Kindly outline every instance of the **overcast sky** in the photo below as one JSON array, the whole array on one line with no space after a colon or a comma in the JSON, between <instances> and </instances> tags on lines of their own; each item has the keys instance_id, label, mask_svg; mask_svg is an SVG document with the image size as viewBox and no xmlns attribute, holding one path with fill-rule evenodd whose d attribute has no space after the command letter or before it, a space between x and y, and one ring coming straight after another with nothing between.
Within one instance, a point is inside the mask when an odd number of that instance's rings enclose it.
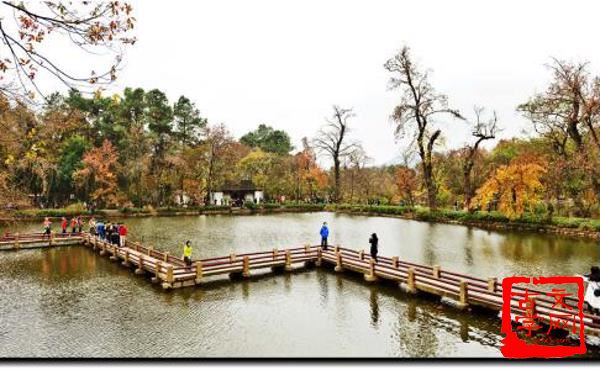
<instances>
[{"instance_id":1,"label":"overcast sky","mask_svg":"<svg viewBox=\"0 0 600 370\"><path fill-rule=\"evenodd\" d=\"M545 66L552 56L565 59L590 61L594 72L600 65L597 18L600 10L599 1L325 1L258 1L203 1L179 0L161 1L133 0L137 20L136 33L139 41L127 54L127 66L111 90L116 91L128 86L163 89L172 101L182 94L191 98L211 123L225 123L237 138L262 123L287 131L298 148L303 136L313 136L331 113L333 104L354 108L356 115L351 124L354 138L361 140L375 164L391 163L397 157L402 147L395 141L389 116L398 98L398 92L387 90L389 75L383 68L383 63L404 45L409 45L420 64L432 70L431 81L437 90L448 95L450 104L471 117L473 105L481 105L498 112L503 137L519 135L530 126L515 111L515 107L548 83L549 73ZM465 123L450 122L443 134L447 137L444 148L457 147L468 139L469 130Z\"/></svg>"}]
</instances>

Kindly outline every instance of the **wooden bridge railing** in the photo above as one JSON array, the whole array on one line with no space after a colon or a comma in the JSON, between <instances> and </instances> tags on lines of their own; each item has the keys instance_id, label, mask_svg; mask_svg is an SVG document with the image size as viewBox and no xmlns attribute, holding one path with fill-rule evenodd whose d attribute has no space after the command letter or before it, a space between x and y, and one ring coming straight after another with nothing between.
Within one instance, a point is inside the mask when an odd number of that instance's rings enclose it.
<instances>
[{"instance_id":1,"label":"wooden bridge railing","mask_svg":"<svg viewBox=\"0 0 600 370\"><path fill-rule=\"evenodd\" d=\"M38 240L44 238L48 238L47 234L40 232L16 233L11 233L7 232L0 237L0 242L8 242L17 240L19 241ZM54 232L50 234L56 239L64 238L81 237L83 233L76 232L74 233L69 232L67 233L58 233Z\"/></svg>"},{"instance_id":2,"label":"wooden bridge railing","mask_svg":"<svg viewBox=\"0 0 600 370\"><path fill-rule=\"evenodd\" d=\"M405 283L405 290L411 292L422 291L450 298L465 306L471 304L482 306L497 311L501 310L503 299L501 286L494 277L486 280L444 270L437 266L427 266L399 261L397 257L378 257L378 264L372 264L364 257L364 253L345 248L334 248L323 252L324 259L331 264L335 264L337 272L346 268L364 273L366 278L372 275ZM536 307L536 314L546 320L550 321L550 314L573 314L573 312L561 307L556 307L554 298L545 295L543 291L528 288L529 293L541 293L535 297ZM585 326L592 329L600 329L600 316L586 313L584 319ZM519 308L519 298L514 296L511 300L511 308L513 313L526 313L523 309ZM524 293L526 289L515 286L510 290L517 293ZM569 298L572 306L576 308L577 300Z\"/></svg>"}]
</instances>

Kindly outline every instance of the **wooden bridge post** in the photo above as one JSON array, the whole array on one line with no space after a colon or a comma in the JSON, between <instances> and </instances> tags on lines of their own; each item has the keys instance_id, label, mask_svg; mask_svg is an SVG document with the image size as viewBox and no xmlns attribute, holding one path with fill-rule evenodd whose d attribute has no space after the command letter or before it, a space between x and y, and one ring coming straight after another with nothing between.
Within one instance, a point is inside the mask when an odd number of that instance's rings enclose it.
<instances>
[{"instance_id":1,"label":"wooden bridge post","mask_svg":"<svg viewBox=\"0 0 600 370\"><path fill-rule=\"evenodd\" d=\"M55 243L55 232L51 232L50 235L50 239L49 246L51 246L55 244L54 241Z\"/></svg>"},{"instance_id":2,"label":"wooden bridge post","mask_svg":"<svg viewBox=\"0 0 600 370\"><path fill-rule=\"evenodd\" d=\"M369 269L367 273L365 274L364 275L365 280L368 282L374 282L378 280L376 275L375 272L375 261L372 257L369 262Z\"/></svg>"},{"instance_id":3,"label":"wooden bridge post","mask_svg":"<svg viewBox=\"0 0 600 370\"><path fill-rule=\"evenodd\" d=\"M316 266L319 267L322 265L322 247L318 247L317 250L317 255Z\"/></svg>"},{"instance_id":4,"label":"wooden bridge post","mask_svg":"<svg viewBox=\"0 0 600 370\"><path fill-rule=\"evenodd\" d=\"M309 259L311 260L306 260L304 263L304 267L307 268L313 267L315 264L315 260ZM309 244L305 244L304 247L304 253L305 255L309 255L311 251L311 245Z\"/></svg>"},{"instance_id":5,"label":"wooden bridge post","mask_svg":"<svg viewBox=\"0 0 600 370\"><path fill-rule=\"evenodd\" d=\"M391 258L392 265L394 268L398 268L398 262L399 258L396 256L395 256Z\"/></svg>"},{"instance_id":6,"label":"wooden bridge post","mask_svg":"<svg viewBox=\"0 0 600 370\"><path fill-rule=\"evenodd\" d=\"M103 241L101 241L100 250L99 254L100 256L104 256L106 253L106 243Z\"/></svg>"},{"instance_id":7,"label":"wooden bridge post","mask_svg":"<svg viewBox=\"0 0 600 370\"><path fill-rule=\"evenodd\" d=\"M340 252L340 246L341 245L337 244L334 249L334 251L337 255L338 252Z\"/></svg>"},{"instance_id":8,"label":"wooden bridge post","mask_svg":"<svg viewBox=\"0 0 600 370\"><path fill-rule=\"evenodd\" d=\"M242 277L246 278L250 277L250 275L249 256L244 256L243 261L243 266Z\"/></svg>"},{"instance_id":9,"label":"wooden bridge post","mask_svg":"<svg viewBox=\"0 0 600 370\"><path fill-rule=\"evenodd\" d=\"M497 278L493 277L495 278L488 278L488 291L492 293L494 293L496 292Z\"/></svg>"},{"instance_id":10,"label":"wooden bridge post","mask_svg":"<svg viewBox=\"0 0 600 370\"><path fill-rule=\"evenodd\" d=\"M337 272L341 272L343 271L342 256L341 252L337 251L336 254L336 265L334 269Z\"/></svg>"},{"instance_id":11,"label":"wooden bridge post","mask_svg":"<svg viewBox=\"0 0 600 370\"><path fill-rule=\"evenodd\" d=\"M200 284L202 280L203 274L202 264L199 260L197 263L196 261L196 275L195 282L196 284Z\"/></svg>"},{"instance_id":12,"label":"wooden bridge post","mask_svg":"<svg viewBox=\"0 0 600 370\"><path fill-rule=\"evenodd\" d=\"M405 285L403 284L400 285L401 287L406 293L413 294L417 293L416 283L415 278L415 272L414 267L409 267L407 271L407 280Z\"/></svg>"},{"instance_id":13,"label":"wooden bridge post","mask_svg":"<svg viewBox=\"0 0 600 370\"><path fill-rule=\"evenodd\" d=\"M167 273L166 280L162 285L163 289L171 289L173 286L174 279L173 270L173 265L169 265L167 269Z\"/></svg>"},{"instance_id":14,"label":"wooden bridge post","mask_svg":"<svg viewBox=\"0 0 600 370\"><path fill-rule=\"evenodd\" d=\"M439 279L440 279L440 277L441 269L439 265L435 265L434 264L432 273L434 278Z\"/></svg>"},{"instance_id":15,"label":"wooden bridge post","mask_svg":"<svg viewBox=\"0 0 600 370\"><path fill-rule=\"evenodd\" d=\"M117 247L115 245L111 245L112 247L112 255L108 258L112 261L117 261L118 259L118 254Z\"/></svg>"},{"instance_id":16,"label":"wooden bridge post","mask_svg":"<svg viewBox=\"0 0 600 370\"><path fill-rule=\"evenodd\" d=\"M285 261L285 271L289 271L288 272L293 270L292 266L292 262L291 253L289 249L286 250Z\"/></svg>"},{"instance_id":17,"label":"wooden bridge post","mask_svg":"<svg viewBox=\"0 0 600 370\"><path fill-rule=\"evenodd\" d=\"M135 274L140 275L144 274L144 254L140 252L139 257L138 263L138 267L135 271Z\"/></svg>"},{"instance_id":18,"label":"wooden bridge post","mask_svg":"<svg viewBox=\"0 0 600 370\"><path fill-rule=\"evenodd\" d=\"M364 260L364 250L360 250L359 253L359 258L361 261Z\"/></svg>"},{"instance_id":19,"label":"wooden bridge post","mask_svg":"<svg viewBox=\"0 0 600 370\"><path fill-rule=\"evenodd\" d=\"M462 280L459 283L459 289L460 287L459 296L459 302L458 307L461 309L465 309L468 305L468 284L466 281Z\"/></svg>"},{"instance_id":20,"label":"wooden bridge post","mask_svg":"<svg viewBox=\"0 0 600 370\"><path fill-rule=\"evenodd\" d=\"M160 280L160 271L162 267L162 265L161 261L157 260L155 264L155 276L151 278L152 283L158 283Z\"/></svg>"},{"instance_id":21,"label":"wooden bridge post","mask_svg":"<svg viewBox=\"0 0 600 370\"><path fill-rule=\"evenodd\" d=\"M14 248L17 250L20 248L19 238L19 234L18 232L16 233L15 234Z\"/></svg>"},{"instance_id":22,"label":"wooden bridge post","mask_svg":"<svg viewBox=\"0 0 600 370\"><path fill-rule=\"evenodd\" d=\"M164 262L167 263L168 261L169 253L168 251L164 253Z\"/></svg>"},{"instance_id":23,"label":"wooden bridge post","mask_svg":"<svg viewBox=\"0 0 600 370\"><path fill-rule=\"evenodd\" d=\"M272 254L273 261L274 259L275 261L278 255L278 251L277 248L274 248Z\"/></svg>"},{"instance_id":24,"label":"wooden bridge post","mask_svg":"<svg viewBox=\"0 0 600 370\"><path fill-rule=\"evenodd\" d=\"M129 259L129 250L127 249L125 250L124 261L122 263L123 266L128 267L130 266Z\"/></svg>"},{"instance_id":25,"label":"wooden bridge post","mask_svg":"<svg viewBox=\"0 0 600 370\"><path fill-rule=\"evenodd\" d=\"M230 263L235 263L236 261L236 255L233 253L231 253L230 256Z\"/></svg>"}]
</instances>

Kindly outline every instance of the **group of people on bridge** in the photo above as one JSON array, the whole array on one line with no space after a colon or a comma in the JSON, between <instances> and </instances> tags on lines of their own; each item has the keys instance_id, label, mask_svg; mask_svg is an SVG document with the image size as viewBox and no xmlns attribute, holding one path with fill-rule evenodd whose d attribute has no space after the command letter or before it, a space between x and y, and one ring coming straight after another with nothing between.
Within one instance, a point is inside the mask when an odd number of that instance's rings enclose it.
<instances>
[{"instance_id":1,"label":"group of people on bridge","mask_svg":"<svg viewBox=\"0 0 600 370\"><path fill-rule=\"evenodd\" d=\"M90 234L98 236L102 240L108 241L110 243L121 247L125 247L128 234L128 230L127 225L121 222L115 223L108 220L105 222L101 220L96 221L93 216L88 222L89 230Z\"/></svg>"},{"instance_id":2,"label":"group of people on bridge","mask_svg":"<svg viewBox=\"0 0 600 370\"><path fill-rule=\"evenodd\" d=\"M128 233L128 227L123 223L112 223L108 221L105 222L101 220L96 221L95 217L91 217L88 222L89 234L97 236L102 240L108 241L110 243L124 248ZM71 233L81 233L82 231L84 222L81 216L71 218L73 219L69 222L66 217L62 217L61 224L62 233L67 234L70 225L71 229ZM43 234L49 238L52 232L52 222L49 217L46 217L43 222L44 233Z\"/></svg>"}]
</instances>

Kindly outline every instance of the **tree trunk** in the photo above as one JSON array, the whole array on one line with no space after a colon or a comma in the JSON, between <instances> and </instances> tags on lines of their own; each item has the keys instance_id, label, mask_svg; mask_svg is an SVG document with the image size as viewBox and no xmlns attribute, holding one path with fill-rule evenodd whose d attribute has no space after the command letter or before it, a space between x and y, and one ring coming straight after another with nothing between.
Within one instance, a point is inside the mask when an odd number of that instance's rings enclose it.
<instances>
[{"instance_id":1,"label":"tree trunk","mask_svg":"<svg viewBox=\"0 0 600 370\"><path fill-rule=\"evenodd\" d=\"M205 197L205 204L209 205L213 205L210 202L210 197L212 190L213 164L214 166L214 151L215 150L211 149L211 155L209 163L209 167L207 177L207 193Z\"/></svg>"},{"instance_id":2,"label":"tree trunk","mask_svg":"<svg viewBox=\"0 0 600 370\"><path fill-rule=\"evenodd\" d=\"M354 172L352 169L351 174L351 183L350 198L350 202L352 205L353 201L354 185Z\"/></svg>"},{"instance_id":3,"label":"tree trunk","mask_svg":"<svg viewBox=\"0 0 600 370\"><path fill-rule=\"evenodd\" d=\"M471 200L473 197L473 191L472 186L471 175L473 164L471 160L467 160L469 161L463 166L463 175L464 197L464 207L463 205L464 210L471 211L472 209L471 204Z\"/></svg>"},{"instance_id":4,"label":"tree trunk","mask_svg":"<svg viewBox=\"0 0 600 370\"><path fill-rule=\"evenodd\" d=\"M334 189L334 200L333 198L334 203L338 203L340 198L340 163L339 158L335 157L334 160L334 182L335 180Z\"/></svg>"},{"instance_id":5,"label":"tree trunk","mask_svg":"<svg viewBox=\"0 0 600 370\"><path fill-rule=\"evenodd\" d=\"M425 184L427 191L428 200L428 204L429 208L433 211L437 209L437 187L435 181L433 177L433 171L431 163L423 162L423 168Z\"/></svg>"}]
</instances>

